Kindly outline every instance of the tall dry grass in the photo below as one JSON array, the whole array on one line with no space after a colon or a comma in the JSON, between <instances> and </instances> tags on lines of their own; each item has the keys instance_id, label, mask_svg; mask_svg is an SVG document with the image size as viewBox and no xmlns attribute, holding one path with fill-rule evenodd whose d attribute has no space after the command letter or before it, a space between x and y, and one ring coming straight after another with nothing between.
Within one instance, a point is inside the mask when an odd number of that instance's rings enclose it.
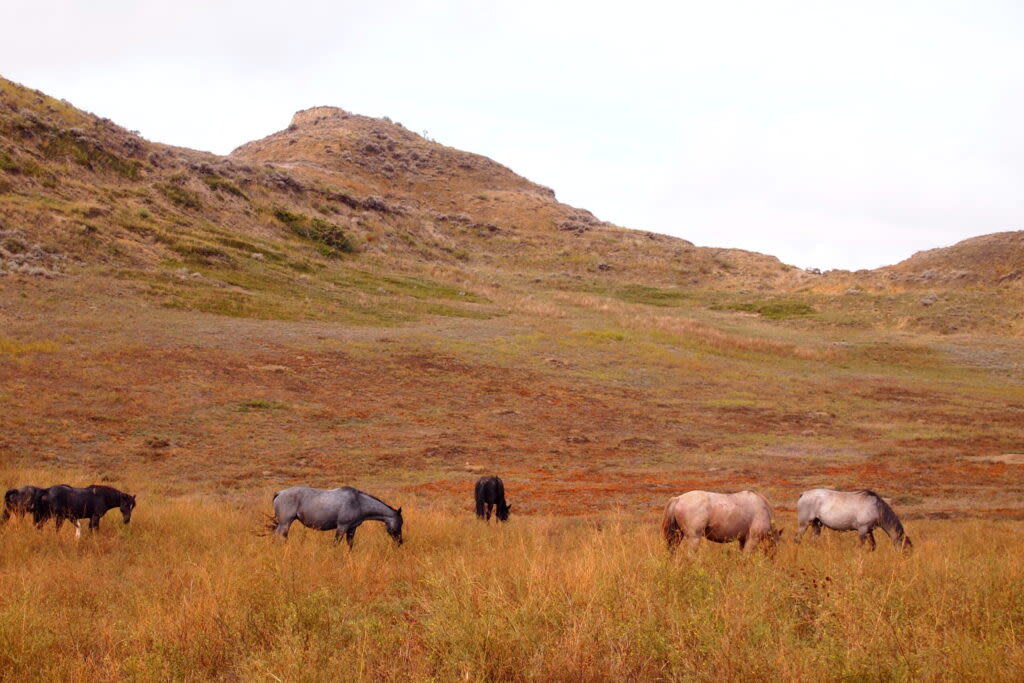
<instances>
[{"instance_id":1,"label":"tall dry grass","mask_svg":"<svg viewBox=\"0 0 1024 683\"><path fill-rule=\"evenodd\" d=\"M377 523L360 528L353 551L331 545L332 535L295 528L287 545L256 534L266 505L257 498L231 504L208 499L164 499L148 495L127 527L111 512L98 533L76 542L66 526L61 536L14 521L0 531L0 675L7 680L397 680L822 679L859 678L1019 680L1024 671L1024 552L1018 522L934 521L909 524L917 550L905 557L883 544L876 553L859 552L851 536L828 536L800 546L785 543L774 557L740 555L735 546L706 545L696 554L669 556L659 535L657 511L646 520L612 515L599 519L516 518L506 526L485 525L465 514L405 506L407 544L396 549Z\"/></svg>"}]
</instances>

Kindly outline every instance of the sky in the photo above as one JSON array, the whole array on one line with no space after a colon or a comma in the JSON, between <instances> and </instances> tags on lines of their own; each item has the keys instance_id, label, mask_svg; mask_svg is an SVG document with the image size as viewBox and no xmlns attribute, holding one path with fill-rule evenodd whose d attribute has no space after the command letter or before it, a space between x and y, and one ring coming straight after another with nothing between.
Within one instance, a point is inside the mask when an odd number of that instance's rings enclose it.
<instances>
[{"instance_id":1,"label":"sky","mask_svg":"<svg viewBox=\"0 0 1024 683\"><path fill-rule=\"evenodd\" d=\"M556 191L559 199L621 226L675 235L702 246L733 247L768 253L799 267L859 269L896 263L917 252L988 233L1024 227L1024 2L807 1L619 2L388 0L282 2L187 0L156 4L130 0L5 0L0 3L0 75L112 120L154 141L220 153L285 128L296 110L328 104L369 116L385 116L449 146L485 155Z\"/></svg>"}]
</instances>

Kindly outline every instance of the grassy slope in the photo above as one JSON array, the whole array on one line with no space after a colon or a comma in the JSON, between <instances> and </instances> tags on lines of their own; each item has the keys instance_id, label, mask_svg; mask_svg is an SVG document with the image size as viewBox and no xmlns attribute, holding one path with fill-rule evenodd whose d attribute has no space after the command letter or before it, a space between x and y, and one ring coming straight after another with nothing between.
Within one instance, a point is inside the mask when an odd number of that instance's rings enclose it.
<instances>
[{"instance_id":1,"label":"grassy slope","mask_svg":"<svg viewBox=\"0 0 1024 683\"><path fill-rule=\"evenodd\" d=\"M65 274L52 279L10 274L0 284L0 484L106 481L141 493L139 516L126 531L108 521L98 538L78 545L16 524L2 530L5 574L0 609L3 667L21 677L44 660L58 677L313 677L342 663L364 676L519 677L686 676L745 671L771 675L940 677L984 671L1008 679L1022 662L988 655L1010 649L1021 636L1018 562L1002 542L1024 516L1022 468L975 458L1020 450L1024 425L1024 359L1019 322L1001 310L1020 294L1013 283L943 289L927 308L918 289L869 288L877 273L806 277L759 255L703 249L602 225L576 234L512 220L529 206L503 193L510 207L454 224L419 209L353 209L340 195L360 201L382 189L316 169L281 170L147 143L46 97L6 84L0 144L15 168L1 171L0 219L5 238L45 247L33 263ZM775 503L786 526L799 491L817 485L875 488L892 499L922 549L909 560L852 554L852 539L738 566L733 548L708 548L697 563L669 562L661 554L656 525L666 497L690 488L762 490ZM353 556L335 553L313 534L283 550L253 536L272 491L293 483L361 486L407 508L410 545L401 563L372 527ZM491 470L503 474L514 509L514 524L495 538L466 520L474 478ZM359 246L356 254L332 254L279 218L279 210L338 225ZM68 624L100 623L78 647L53 630L33 632L28 601L40 598ZM56 588L71 564L75 574L107 577L78 593ZM509 570L488 568L474 548L492 542ZM135 587L118 612L103 605L126 585ZM843 582L840 592L822 593L819 573ZM409 196L385 196L388 206L411 202ZM169 546L189 561L166 563ZM128 583L104 571L121 564Z\"/></svg>"}]
</instances>

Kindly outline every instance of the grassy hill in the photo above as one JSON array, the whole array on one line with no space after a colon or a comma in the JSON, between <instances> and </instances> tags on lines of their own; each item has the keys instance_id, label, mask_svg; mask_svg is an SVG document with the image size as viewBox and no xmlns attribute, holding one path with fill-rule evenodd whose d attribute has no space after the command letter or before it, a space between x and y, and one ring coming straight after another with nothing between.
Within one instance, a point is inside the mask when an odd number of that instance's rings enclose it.
<instances>
[{"instance_id":1,"label":"grassy hill","mask_svg":"<svg viewBox=\"0 0 1024 683\"><path fill-rule=\"evenodd\" d=\"M0 469L3 484L105 482L140 493L136 520L73 548L48 534L42 547L25 524L6 527L0 564L40 569L6 576L0 603L0 669L24 673L48 653L71 651L61 636L28 638L23 623L38 595L68 623L79 623L119 585L102 581L83 598L57 589L66 576L40 568L70 564L95 573L110 552L140 585L181 587L133 593L131 608L142 622L121 641L122 617L103 610L95 640L46 669L59 677L242 678L299 671L237 654L249 648L288 651L289 632L326 634L338 652L315 649L316 672L344 660L370 678L388 670L370 645L404 648L398 673L445 678L551 677L558 670L645 677L701 676L701 660L784 675L940 676L976 670L976 660L951 655L967 637L976 653L1002 652L1023 635L1013 590L1021 577L999 543L981 544L976 537L1006 538L1024 517L1024 477L1015 457L1024 442L1024 351L1019 233L986 236L875 271L808 273L761 254L696 246L679 239L610 225L488 159L439 145L392 123L322 107L298 113L289 128L221 157L147 141L115 124L8 81L0 81ZM758 490L772 500L785 526L800 491L815 486L874 488L891 500L915 538L917 564L904 576L890 553L858 561L851 538L732 579L732 548L707 548L710 559L691 565L662 556L656 530L665 499L686 489ZM325 537L296 531L286 556L243 575L227 568L231 555L277 552L245 534L258 528L273 491L295 484L361 487L407 509L407 569L379 574L374 564L395 562L374 528L359 532L372 551L343 557L366 596L341 596L320 580L280 593L268 571L288 574L291 557L311 575L339 577ZM771 600L768 612L706 599L680 630L663 609L644 622L597 620L589 631L573 613L586 594L557 592L577 579L602 595L590 610L612 609L631 548L644 550L638 581ZM495 539L466 522L474 479L492 471L505 478L516 530ZM900 579L910 575L930 592L972 576L973 562L993 579L963 586L961 599L981 610L938 629L934 610ZM493 542L537 593L514 577L475 580L477 543ZM168 570L159 524L192 530L195 543L173 534L194 563ZM872 630L842 616L874 609L861 593L884 598L886 622ZM321 615L339 601L370 616L357 627ZM491 612L486 628L472 615L492 599L519 615L513 626ZM811 637L819 623L850 637L817 650ZM175 612L187 586L201 586L203 609ZM817 587L836 570L852 577L830 598ZM729 654L723 645L753 634L762 648ZM639 589L625 593L641 613L655 596ZM973 548L953 568L944 563L950 548ZM795 585L786 571L829 569ZM269 596L259 611L245 608L247 594ZM673 593L680 609L697 594ZM777 657L800 651L790 670ZM508 628L516 645L501 649Z\"/></svg>"}]
</instances>

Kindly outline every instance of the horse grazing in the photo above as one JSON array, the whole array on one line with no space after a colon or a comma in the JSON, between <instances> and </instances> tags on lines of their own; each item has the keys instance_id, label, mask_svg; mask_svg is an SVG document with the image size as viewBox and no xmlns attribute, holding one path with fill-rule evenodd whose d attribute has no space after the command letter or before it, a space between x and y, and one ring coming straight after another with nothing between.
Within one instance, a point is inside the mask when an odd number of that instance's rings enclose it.
<instances>
[{"instance_id":1,"label":"horse grazing","mask_svg":"<svg viewBox=\"0 0 1024 683\"><path fill-rule=\"evenodd\" d=\"M20 517L36 510L39 504L39 499L47 489L34 486L28 485L7 490L4 496L4 507L0 523L5 523L13 515Z\"/></svg>"},{"instance_id":2,"label":"horse grazing","mask_svg":"<svg viewBox=\"0 0 1024 683\"><path fill-rule=\"evenodd\" d=\"M89 528L91 532L99 528L100 519L109 509L120 508L125 525L130 522L133 510L136 505L136 497L108 486L94 485L84 488L77 488L66 485L59 485L48 488L44 491L34 512L35 522L41 528L48 518L54 517L56 530L59 531L64 521L69 520L76 528L76 538L81 537L80 519L90 519Z\"/></svg>"},{"instance_id":3,"label":"horse grazing","mask_svg":"<svg viewBox=\"0 0 1024 683\"><path fill-rule=\"evenodd\" d=\"M759 494L749 491L725 494L697 490L685 493L669 500L663 518L663 530L669 549L673 550L685 538L692 549L698 548L701 537L720 544L738 540L742 551L751 552L763 542L773 547L781 536L782 530L773 528L773 511L767 500Z\"/></svg>"},{"instance_id":4,"label":"horse grazing","mask_svg":"<svg viewBox=\"0 0 1024 683\"><path fill-rule=\"evenodd\" d=\"M274 515L272 527L277 535L287 540L290 525L297 519L306 527L323 531L335 529L335 543L339 542L344 534L350 549L353 544L355 530L366 520L383 522L388 533L399 546L403 543L402 531L403 521L401 508L395 509L371 495L351 487L324 490L296 486L279 491L273 496Z\"/></svg>"},{"instance_id":5,"label":"horse grazing","mask_svg":"<svg viewBox=\"0 0 1024 683\"><path fill-rule=\"evenodd\" d=\"M897 549L910 549L912 544L895 512L878 494L869 490L847 492L824 489L813 489L804 492L797 501L798 528L795 540L799 542L808 527L812 527L815 536L819 536L822 525L837 531L858 530L861 545L868 540L872 551L877 546L872 531L879 527L888 535Z\"/></svg>"},{"instance_id":6,"label":"horse grazing","mask_svg":"<svg viewBox=\"0 0 1024 683\"><path fill-rule=\"evenodd\" d=\"M490 521L492 510L494 508L497 519L504 522L508 520L511 506L506 503L504 496L504 488L502 480L496 476L487 476L479 478L475 486L476 517Z\"/></svg>"}]
</instances>

